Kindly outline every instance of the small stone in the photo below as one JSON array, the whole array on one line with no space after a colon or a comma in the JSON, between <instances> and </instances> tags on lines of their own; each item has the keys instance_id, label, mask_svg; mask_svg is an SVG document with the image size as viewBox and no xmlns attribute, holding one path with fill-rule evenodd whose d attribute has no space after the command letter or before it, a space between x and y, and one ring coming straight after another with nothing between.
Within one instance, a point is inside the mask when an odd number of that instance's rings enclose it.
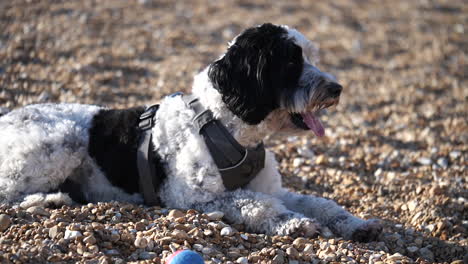
<instances>
[{"instance_id":1,"label":"small stone","mask_svg":"<svg viewBox=\"0 0 468 264\"><path fill-rule=\"evenodd\" d=\"M432 164L432 160L428 158L424 157L422 157L418 159L418 162L422 165L423 165L427 166Z\"/></svg>"},{"instance_id":2,"label":"small stone","mask_svg":"<svg viewBox=\"0 0 468 264\"><path fill-rule=\"evenodd\" d=\"M153 259L158 256L157 255L155 252L150 252L144 251L139 254L139 259L142 260L149 260Z\"/></svg>"},{"instance_id":3,"label":"small stone","mask_svg":"<svg viewBox=\"0 0 468 264\"><path fill-rule=\"evenodd\" d=\"M248 259L245 257L241 257L237 259L236 262L236 263L243 264L248 264Z\"/></svg>"},{"instance_id":4,"label":"small stone","mask_svg":"<svg viewBox=\"0 0 468 264\"><path fill-rule=\"evenodd\" d=\"M304 163L304 159L300 158L295 158L293 161L293 165L294 167L298 167L302 165Z\"/></svg>"},{"instance_id":5,"label":"small stone","mask_svg":"<svg viewBox=\"0 0 468 264\"><path fill-rule=\"evenodd\" d=\"M176 238L177 239L188 239L189 237L185 231L181 230L175 230L172 232L172 236Z\"/></svg>"},{"instance_id":6,"label":"small stone","mask_svg":"<svg viewBox=\"0 0 468 264\"><path fill-rule=\"evenodd\" d=\"M412 212L415 211L416 207L417 209L418 203L416 200L412 200L414 201L410 201L407 205L407 207L411 213Z\"/></svg>"},{"instance_id":7,"label":"small stone","mask_svg":"<svg viewBox=\"0 0 468 264\"><path fill-rule=\"evenodd\" d=\"M198 251L202 251L203 249L203 245L199 244L195 244L191 247L194 247L192 248Z\"/></svg>"},{"instance_id":8,"label":"small stone","mask_svg":"<svg viewBox=\"0 0 468 264\"><path fill-rule=\"evenodd\" d=\"M51 239L54 239L57 235L59 231L59 227L58 226L54 226L50 228L49 229L49 234L48 234Z\"/></svg>"},{"instance_id":9,"label":"small stone","mask_svg":"<svg viewBox=\"0 0 468 264\"><path fill-rule=\"evenodd\" d=\"M11 219L8 215L4 214L1 214L0 217L0 232L2 232L6 230L10 225L11 223Z\"/></svg>"},{"instance_id":10,"label":"small stone","mask_svg":"<svg viewBox=\"0 0 468 264\"><path fill-rule=\"evenodd\" d=\"M400 254L400 253L396 253L392 255L386 258L388 259L385 260L392 261L396 261L404 259L403 255Z\"/></svg>"},{"instance_id":11,"label":"small stone","mask_svg":"<svg viewBox=\"0 0 468 264\"><path fill-rule=\"evenodd\" d=\"M461 152L459 151L451 151L449 154L449 155L452 160L456 160L457 159L461 156Z\"/></svg>"},{"instance_id":12,"label":"small stone","mask_svg":"<svg viewBox=\"0 0 468 264\"><path fill-rule=\"evenodd\" d=\"M120 255L120 252L118 250L114 249L112 249L108 250L104 251L104 252L106 255L115 256Z\"/></svg>"},{"instance_id":13,"label":"small stone","mask_svg":"<svg viewBox=\"0 0 468 264\"><path fill-rule=\"evenodd\" d=\"M297 258L299 255L298 251L294 248L293 247L289 247L286 249L286 253L289 257L293 258Z\"/></svg>"},{"instance_id":14,"label":"small stone","mask_svg":"<svg viewBox=\"0 0 468 264\"><path fill-rule=\"evenodd\" d=\"M138 231L142 231L146 229L146 225L145 224L141 222L137 222L135 225L135 229Z\"/></svg>"},{"instance_id":15,"label":"small stone","mask_svg":"<svg viewBox=\"0 0 468 264\"><path fill-rule=\"evenodd\" d=\"M303 251L304 254L310 255L314 254L314 249L312 244L306 244Z\"/></svg>"},{"instance_id":16,"label":"small stone","mask_svg":"<svg viewBox=\"0 0 468 264\"><path fill-rule=\"evenodd\" d=\"M84 243L91 244L95 244L97 242L95 237L92 235L85 237L83 240Z\"/></svg>"},{"instance_id":17,"label":"small stone","mask_svg":"<svg viewBox=\"0 0 468 264\"><path fill-rule=\"evenodd\" d=\"M324 155L320 155L316 157L315 163L318 165L325 164L326 162L326 157Z\"/></svg>"},{"instance_id":18,"label":"small stone","mask_svg":"<svg viewBox=\"0 0 468 264\"><path fill-rule=\"evenodd\" d=\"M211 255L214 251L212 248L208 247L203 247L201 251L203 254L207 255Z\"/></svg>"},{"instance_id":19,"label":"small stone","mask_svg":"<svg viewBox=\"0 0 468 264\"><path fill-rule=\"evenodd\" d=\"M301 248L307 241L305 238L299 237L297 238L293 241L293 245L297 248Z\"/></svg>"},{"instance_id":20,"label":"small stone","mask_svg":"<svg viewBox=\"0 0 468 264\"><path fill-rule=\"evenodd\" d=\"M72 231L67 229L65 232L64 239L74 239L78 237L81 237L82 235L83 234L79 231Z\"/></svg>"},{"instance_id":21,"label":"small stone","mask_svg":"<svg viewBox=\"0 0 468 264\"><path fill-rule=\"evenodd\" d=\"M224 213L220 211L215 211L213 212L207 213L208 219L212 221L216 221L221 220L224 215Z\"/></svg>"},{"instance_id":22,"label":"small stone","mask_svg":"<svg viewBox=\"0 0 468 264\"><path fill-rule=\"evenodd\" d=\"M298 151L299 155L304 156L302 157L310 158L310 159L314 157L315 155L315 153L310 149L306 147L301 147L303 148L299 148Z\"/></svg>"},{"instance_id":23,"label":"small stone","mask_svg":"<svg viewBox=\"0 0 468 264\"><path fill-rule=\"evenodd\" d=\"M248 240L249 239L248 235L244 234L240 234L240 237L244 240Z\"/></svg>"},{"instance_id":24,"label":"small stone","mask_svg":"<svg viewBox=\"0 0 468 264\"><path fill-rule=\"evenodd\" d=\"M209 229L207 229L203 231L203 234L206 236L212 236L213 235L213 231Z\"/></svg>"},{"instance_id":25,"label":"small stone","mask_svg":"<svg viewBox=\"0 0 468 264\"><path fill-rule=\"evenodd\" d=\"M434 255L426 246L425 248L422 248L419 250L420 256L429 261L433 261L434 259Z\"/></svg>"},{"instance_id":26,"label":"small stone","mask_svg":"<svg viewBox=\"0 0 468 264\"><path fill-rule=\"evenodd\" d=\"M220 232L221 236L232 236L235 232L233 228L231 227L226 227L222 228Z\"/></svg>"},{"instance_id":27,"label":"small stone","mask_svg":"<svg viewBox=\"0 0 468 264\"><path fill-rule=\"evenodd\" d=\"M299 264L299 261L295 260L289 260L288 264Z\"/></svg>"},{"instance_id":28,"label":"small stone","mask_svg":"<svg viewBox=\"0 0 468 264\"><path fill-rule=\"evenodd\" d=\"M49 93L47 91L43 91L38 97L37 99L37 103L43 103L47 102L50 98L51 97Z\"/></svg>"},{"instance_id":29,"label":"small stone","mask_svg":"<svg viewBox=\"0 0 468 264\"><path fill-rule=\"evenodd\" d=\"M448 159L444 157L442 157L438 159L437 162L437 163L441 168L446 169L448 168L449 162L448 164Z\"/></svg>"},{"instance_id":30,"label":"small stone","mask_svg":"<svg viewBox=\"0 0 468 264\"><path fill-rule=\"evenodd\" d=\"M146 238L142 237L137 237L135 240L134 245L138 248L145 248L147 246L148 242Z\"/></svg>"},{"instance_id":31,"label":"small stone","mask_svg":"<svg viewBox=\"0 0 468 264\"><path fill-rule=\"evenodd\" d=\"M408 252L413 253L417 252L419 249L418 247L414 246L409 246L411 247L407 247Z\"/></svg>"},{"instance_id":32,"label":"small stone","mask_svg":"<svg viewBox=\"0 0 468 264\"><path fill-rule=\"evenodd\" d=\"M276 255L272 260L272 264L283 264L284 262L284 257L282 256Z\"/></svg>"},{"instance_id":33,"label":"small stone","mask_svg":"<svg viewBox=\"0 0 468 264\"><path fill-rule=\"evenodd\" d=\"M463 260L454 260L456 261L453 261L449 264L463 264Z\"/></svg>"},{"instance_id":34,"label":"small stone","mask_svg":"<svg viewBox=\"0 0 468 264\"><path fill-rule=\"evenodd\" d=\"M177 218L185 216L186 215L182 212L178 210L174 209L174 210L169 211L168 216L170 218L175 218L173 219Z\"/></svg>"},{"instance_id":35,"label":"small stone","mask_svg":"<svg viewBox=\"0 0 468 264\"><path fill-rule=\"evenodd\" d=\"M43 207L37 206L31 206L33 207L29 207L26 211L29 213L33 214L33 215L50 216L50 213L46 211Z\"/></svg>"}]
</instances>

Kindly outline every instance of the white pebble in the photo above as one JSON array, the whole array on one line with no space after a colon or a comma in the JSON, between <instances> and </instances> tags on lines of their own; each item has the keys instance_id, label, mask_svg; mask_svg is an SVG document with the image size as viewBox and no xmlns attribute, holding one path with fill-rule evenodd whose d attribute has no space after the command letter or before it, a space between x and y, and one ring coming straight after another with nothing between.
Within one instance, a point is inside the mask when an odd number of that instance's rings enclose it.
<instances>
[{"instance_id":1,"label":"white pebble","mask_svg":"<svg viewBox=\"0 0 468 264\"><path fill-rule=\"evenodd\" d=\"M81 235L83 234L79 231L72 231L67 229L65 232L64 237L64 239L73 239L79 237L83 236Z\"/></svg>"},{"instance_id":2,"label":"white pebble","mask_svg":"<svg viewBox=\"0 0 468 264\"><path fill-rule=\"evenodd\" d=\"M222 228L220 232L221 236L232 236L234 233L235 232L233 228L229 227L225 227L223 228Z\"/></svg>"},{"instance_id":3,"label":"white pebble","mask_svg":"<svg viewBox=\"0 0 468 264\"><path fill-rule=\"evenodd\" d=\"M237 259L236 262L236 263L243 264L248 264L248 259L245 257L241 257Z\"/></svg>"},{"instance_id":4,"label":"white pebble","mask_svg":"<svg viewBox=\"0 0 468 264\"><path fill-rule=\"evenodd\" d=\"M207 212L208 219L212 221L216 221L222 219L222 218L224 215L224 213L220 211L216 211L208 213Z\"/></svg>"}]
</instances>

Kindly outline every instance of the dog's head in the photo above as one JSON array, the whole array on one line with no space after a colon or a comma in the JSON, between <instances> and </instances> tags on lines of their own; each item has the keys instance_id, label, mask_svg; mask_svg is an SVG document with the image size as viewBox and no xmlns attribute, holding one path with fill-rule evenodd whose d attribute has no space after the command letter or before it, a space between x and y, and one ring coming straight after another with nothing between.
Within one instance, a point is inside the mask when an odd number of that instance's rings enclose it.
<instances>
[{"instance_id":1,"label":"dog's head","mask_svg":"<svg viewBox=\"0 0 468 264\"><path fill-rule=\"evenodd\" d=\"M233 113L248 124L255 125L267 119L276 119L281 118L280 129L294 129L311 130L319 137L325 133L323 127L316 114L322 109L338 103L339 98L342 88L331 75L322 72L314 66L312 60L315 56L315 50L310 41L297 31L284 26L278 26L270 24L264 24L260 26L247 29L233 40L224 56L210 65L208 75L215 89L219 91L222 96L222 100Z\"/></svg>"}]
</instances>

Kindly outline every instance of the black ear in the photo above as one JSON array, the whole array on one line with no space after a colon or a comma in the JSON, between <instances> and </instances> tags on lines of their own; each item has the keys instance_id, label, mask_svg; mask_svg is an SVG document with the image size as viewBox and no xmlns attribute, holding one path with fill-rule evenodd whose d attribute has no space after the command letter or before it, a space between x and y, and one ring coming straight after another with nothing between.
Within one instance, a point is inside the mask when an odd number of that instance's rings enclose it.
<instances>
[{"instance_id":1,"label":"black ear","mask_svg":"<svg viewBox=\"0 0 468 264\"><path fill-rule=\"evenodd\" d=\"M213 85L222 95L222 100L234 114L247 123L253 125L260 123L272 111L279 107L279 101L284 89L294 89L302 69L302 55L296 55L298 46L291 41L287 39L287 32L284 28L270 24L248 29L238 36L234 44L230 46L224 57L210 65L208 75ZM291 59L296 56L292 63L296 66L291 67Z\"/></svg>"}]
</instances>

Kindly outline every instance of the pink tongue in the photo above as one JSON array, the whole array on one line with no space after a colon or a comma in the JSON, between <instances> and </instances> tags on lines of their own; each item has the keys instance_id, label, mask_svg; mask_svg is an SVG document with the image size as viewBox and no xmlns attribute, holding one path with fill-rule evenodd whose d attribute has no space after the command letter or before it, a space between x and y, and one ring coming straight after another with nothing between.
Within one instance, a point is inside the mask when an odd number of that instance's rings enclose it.
<instances>
[{"instance_id":1,"label":"pink tongue","mask_svg":"<svg viewBox=\"0 0 468 264\"><path fill-rule=\"evenodd\" d=\"M318 118L312 112L309 112L301 114L304 121L309 128L314 132L316 136L320 137L324 136L325 132L324 128L322 124Z\"/></svg>"}]
</instances>

